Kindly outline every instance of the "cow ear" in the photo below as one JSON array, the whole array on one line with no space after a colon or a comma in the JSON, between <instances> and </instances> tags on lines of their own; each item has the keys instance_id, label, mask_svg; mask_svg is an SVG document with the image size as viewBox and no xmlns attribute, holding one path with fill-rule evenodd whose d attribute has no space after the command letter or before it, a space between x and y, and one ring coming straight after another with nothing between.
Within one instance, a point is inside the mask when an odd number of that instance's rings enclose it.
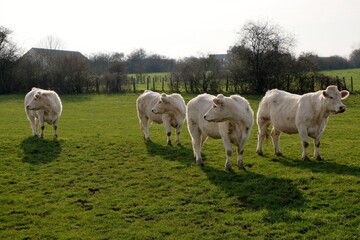
<instances>
[{"instance_id":1,"label":"cow ear","mask_svg":"<svg viewBox=\"0 0 360 240\"><path fill-rule=\"evenodd\" d=\"M325 89L323 92L322 92L324 97L327 98L328 96L327 92L326 91Z\"/></svg>"},{"instance_id":2,"label":"cow ear","mask_svg":"<svg viewBox=\"0 0 360 240\"><path fill-rule=\"evenodd\" d=\"M222 94L218 94L217 97L218 99L223 100L224 99L224 95Z\"/></svg>"},{"instance_id":3,"label":"cow ear","mask_svg":"<svg viewBox=\"0 0 360 240\"><path fill-rule=\"evenodd\" d=\"M40 99L41 97L41 93L39 92L37 92L34 96L35 99Z\"/></svg>"},{"instance_id":4,"label":"cow ear","mask_svg":"<svg viewBox=\"0 0 360 240\"><path fill-rule=\"evenodd\" d=\"M218 98L214 98L213 101L216 106L218 106L222 104L222 101Z\"/></svg>"},{"instance_id":5,"label":"cow ear","mask_svg":"<svg viewBox=\"0 0 360 240\"><path fill-rule=\"evenodd\" d=\"M351 94L346 90L342 90L340 93L341 95L341 99L345 99L349 97L348 96Z\"/></svg>"},{"instance_id":6,"label":"cow ear","mask_svg":"<svg viewBox=\"0 0 360 240\"><path fill-rule=\"evenodd\" d=\"M161 101L166 102L164 103L168 102L167 95L164 93L162 93L160 99L161 97Z\"/></svg>"}]
</instances>

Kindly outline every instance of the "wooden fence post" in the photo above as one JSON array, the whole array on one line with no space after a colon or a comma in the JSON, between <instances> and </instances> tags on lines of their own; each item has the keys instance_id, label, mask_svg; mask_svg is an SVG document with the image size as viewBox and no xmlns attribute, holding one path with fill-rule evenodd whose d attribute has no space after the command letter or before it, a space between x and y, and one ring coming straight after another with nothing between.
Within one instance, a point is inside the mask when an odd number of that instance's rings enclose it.
<instances>
[{"instance_id":1,"label":"wooden fence post","mask_svg":"<svg viewBox=\"0 0 360 240\"><path fill-rule=\"evenodd\" d=\"M311 78L311 82L312 86L311 85L312 89L310 90L314 91L315 89L315 78L314 74Z\"/></svg>"},{"instance_id":2,"label":"wooden fence post","mask_svg":"<svg viewBox=\"0 0 360 240\"><path fill-rule=\"evenodd\" d=\"M164 92L164 76L162 79L162 92Z\"/></svg>"},{"instance_id":3,"label":"wooden fence post","mask_svg":"<svg viewBox=\"0 0 360 240\"><path fill-rule=\"evenodd\" d=\"M341 83L338 76L336 76L336 83L339 90L341 90L342 89L341 84Z\"/></svg>"},{"instance_id":4,"label":"wooden fence post","mask_svg":"<svg viewBox=\"0 0 360 240\"><path fill-rule=\"evenodd\" d=\"M229 78L230 77L226 76L226 92L228 92L229 88Z\"/></svg>"},{"instance_id":5,"label":"wooden fence post","mask_svg":"<svg viewBox=\"0 0 360 240\"><path fill-rule=\"evenodd\" d=\"M353 86L353 77L351 75L351 91L353 92L354 91Z\"/></svg>"},{"instance_id":6,"label":"wooden fence post","mask_svg":"<svg viewBox=\"0 0 360 240\"><path fill-rule=\"evenodd\" d=\"M133 77L131 77L132 84L133 86L133 90L135 94L136 92L136 79Z\"/></svg>"}]
</instances>

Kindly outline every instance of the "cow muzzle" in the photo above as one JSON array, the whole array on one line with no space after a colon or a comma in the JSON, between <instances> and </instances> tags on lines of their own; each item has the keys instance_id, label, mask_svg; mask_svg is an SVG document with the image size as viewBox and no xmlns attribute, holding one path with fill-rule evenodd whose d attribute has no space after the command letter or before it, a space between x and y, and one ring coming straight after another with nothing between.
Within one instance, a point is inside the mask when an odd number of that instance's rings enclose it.
<instances>
[{"instance_id":1,"label":"cow muzzle","mask_svg":"<svg viewBox=\"0 0 360 240\"><path fill-rule=\"evenodd\" d=\"M204 115L203 117L206 121L211 122L213 122L213 120L209 119L207 115Z\"/></svg>"},{"instance_id":2,"label":"cow muzzle","mask_svg":"<svg viewBox=\"0 0 360 240\"><path fill-rule=\"evenodd\" d=\"M338 113L342 113L346 111L346 107L344 106L340 106L337 112L336 111L336 115Z\"/></svg>"}]
</instances>

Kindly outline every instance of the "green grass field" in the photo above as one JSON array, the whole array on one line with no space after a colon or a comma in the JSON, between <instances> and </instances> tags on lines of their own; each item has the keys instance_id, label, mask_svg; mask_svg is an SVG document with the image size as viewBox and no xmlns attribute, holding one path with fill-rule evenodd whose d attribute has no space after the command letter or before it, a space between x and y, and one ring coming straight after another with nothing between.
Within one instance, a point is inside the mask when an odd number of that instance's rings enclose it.
<instances>
[{"instance_id":1,"label":"green grass field","mask_svg":"<svg viewBox=\"0 0 360 240\"><path fill-rule=\"evenodd\" d=\"M351 90L351 76L353 79L353 90L359 92L360 90L360 70L359 68L357 69L352 69L336 70L322 71L323 74L333 77L338 77L342 80L344 77L347 85L347 88Z\"/></svg>"},{"instance_id":2,"label":"green grass field","mask_svg":"<svg viewBox=\"0 0 360 240\"><path fill-rule=\"evenodd\" d=\"M22 95L0 96L0 239L249 239L360 239L360 139L360 129L357 124L360 114L360 95L351 95L344 103L348 106L345 113L331 116L321 143L321 153L324 160L320 162L313 159L306 163L301 160L301 145L298 135L283 135L280 144L284 157L275 157L270 138L264 146L265 157L256 156L256 125L252 130L244 155L244 162L247 172L236 169L232 172L224 172L225 152L221 141L209 139L205 144L203 152L205 167L196 166L193 159L190 138L185 125L181 134L182 146L168 147L166 143L165 131L162 125L152 124L150 132L153 142L145 144L138 122L135 107L136 94L121 94L95 95L62 95L63 111L58 128L59 140L52 140L52 126L46 125L44 139L32 137L31 130L24 111ZM246 96L255 112L260 96ZM193 96L185 95L186 103Z\"/></svg>"}]
</instances>

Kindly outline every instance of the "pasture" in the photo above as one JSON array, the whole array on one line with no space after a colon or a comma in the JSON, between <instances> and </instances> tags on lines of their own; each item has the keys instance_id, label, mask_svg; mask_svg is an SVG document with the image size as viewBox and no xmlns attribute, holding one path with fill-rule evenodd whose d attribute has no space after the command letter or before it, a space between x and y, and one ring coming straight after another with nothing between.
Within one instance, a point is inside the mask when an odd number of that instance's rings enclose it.
<instances>
[{"instance_id":1,"label":"pasture","mask_svg":"<svg viewBox=\"0 0 360 240\"><path fill-rule=\"evenodd\" d=\"M105 95L60 95L63 103L63 112L58 125L58 140L52 140L52 126L46 125L44 139L32 137L30 127L24 111L22 95L0 96L0 239L244 239L248 238L263 239L360 239L360 139L360 128L357 121L360 117L360 95L352 95L344 102L348 108L345 113L331 116L322 139L320 151L324 160L305 162L301 161L301 145L298 135L281 135L280 146L285 157L274 156L270 138L264 145L264 157L259 157L256 153L257 128L255 124L245 148L244 161L246 172L234 168L233 172L224 171L225 151L221 141L210 139L205 143L203 152L205 167L197 166L193 158L191 141L185 124L181 136L182 146L168 147L166 143L165 131L162 125L153 124L150 128L151 143L145 143L138 122L135 106L136 94L111 94ZM246 96L255 113L261 96ZM186 103L195 95L183 95ZM231 163L235 164L234 155ZM313 150L311 143L309 153Z\"/></svg>"},{"instance_id":2,"label":"pasture","mask_svg":"<svg viewBox=\"0 0 360 240\"><path fill-rule=\"evenodd\" d=\"M353 90L359 92L360 90L360 70L359 68L357 69L350 69L336 70L332 70L322 71L320 72L324 74L333 77L339 77L342 81L344 77L345 79L347 87L347 88L351 90L351 76L353 79Z\"/></svg>"}]
</instances>

